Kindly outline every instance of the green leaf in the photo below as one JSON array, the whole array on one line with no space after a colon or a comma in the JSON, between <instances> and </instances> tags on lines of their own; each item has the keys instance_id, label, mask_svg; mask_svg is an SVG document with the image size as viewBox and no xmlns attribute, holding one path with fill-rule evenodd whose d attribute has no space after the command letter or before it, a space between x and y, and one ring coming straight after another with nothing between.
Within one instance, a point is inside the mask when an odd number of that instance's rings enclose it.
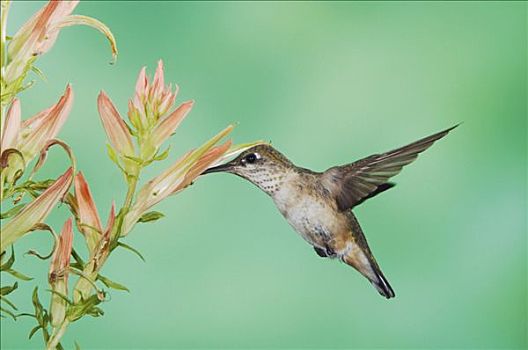
<instances>
[{"instance_id":1,"label":"green leaf","mask_svg":"<svg viewBox=\"0 0 528 350\"><path fill-rule=\"evenodd\" d=\"M40 329L43 327L40 325L38 325L36 326L31 330L29 334L28 339L31 339L34 334Z\"/></svg>"},{"instance_id":2,"label":"green leaf","mask_svg":"<svg viewBox=\"0 0 528 350\"><path fill-rule=\"evenodd\" d=\"M163 213L156 211L151 211L144 214L139 218L138 223L144 223L149 222L156 221L165 216Z\"/></svg>"},{"instance_id":3,"label":"green leaf","mask_svg":"<svg viewBox=\"0 0 528 350\"><path fill-rule=\"evenodd\" d=\"M107 153L110 159L113 162L117 165L120 166L117 154L114 149L110 144L107 144Z\"/></svg>"},{"instance_id":4,"label":"green leaf","mask_svg":"<svg viewBox=\"0 0 528 350\"><path fill-rule=\"evenodd\" d=\"M98 307L94 307L90 309L89 309L87 313L86 314L91 316L94 317L99 317L104 315L104 311L100 308Z\"/></svg>"},{"instance_id":5,"label":"green leaf","mask_svg":"<svg viewBox=\"0 0 528 350\"><path fill-rule=\"evenodd\" d=\"M4 296L10 294L10 293L18 288L18 282L16 282L12 285L14 286L7 286L0 288L0 296Z\"/></svg>"},{"instance_id":6,"label":"green leaf","mask_svg":"<svg viewBox=\"0 0 528 350\"><path fill-rule=\"evenodd\" d=\"M132 161L138 165L142 165L143 164L143 160L140 158L132 156L124 155L123 154L123 158L127 159L131 161Z\"/></svg>"},{"instance_id":7,"label":"green leaf","mask_svg":"<svg viewBox=\"0 0 528 350\"><path fill-rule=\"evenodd\" d=\"M70 263L70 268L77 270L82 272L84 269L84 265L79 264L78 262L73 262L75 263Z\"/></svg>"},{"instance_id":8,"label":"green leaf","mask_svg":"<svg viewBox=\"0 0 528 350\"><path fill-rule=\"evenodd\" d=\"M160 154L156 154L153 159L153 160L157 161L161 161L167 158L169 154L170 148L170 144L165 151L164 151Z\"/></svg>"},{"instance_id":9,"label":"green leaf","mask_svg":"<svg viewBox=\"0 0 528 350\"><path fill-rule=\"evenodd\" d=\"M11 255L7 262L4 264L0 266L0 271L2 271L8 273L17 278L21 280L28 281L34 279L32 278L27 276L11 268L15 261L15 255L14 250L12 245L11 248ZM2 256L3 257L6 253L4 252Z\"/></svg>"},{"instance_id":10,"label":"green leaf","mask_svg":"<svg viewBox=\"0 0 528 350\"><path fill-rule=\"evenodd\" d=\"M113 281L108 278L103 276L99 274L96 279L97 280L99 280L109 288L130 292L130 290L125 286L119 283Z\"/></svg>"},{"instance_id":11,"label":"green leaf","mask_svg":"<svg viewBox=\"0 0 528 350\"><path fill-rule=\"evenodd\" d=\"M15 304L8 300L5 296L1 295L0 296L0 301L2 301L9 305L9 306L15 310L19 310L18 309Z\"/></svg>"},{"instance_id":12,"label":"green leaf","mask_svg":"<svg viewBox=\"0 0 528 350\"><path fill-rule=\"evenodd\" d=\"M7 211L3 213L0 213L0 220L1 220L14 216L20 212L20 211L27 205L23 203L15 206Z\"/></svg>"},{"instance_id":13,"label":"green leaf","mask_svg":"<svg viewBox=\"0 0 528 350\"><path fill-rule=\"evenodd\" d=\"M35 316L39 324L44 328L46 324L45 311L42 305L39 300L38 293L38 287L35 287L35 288L32 295L32 302L34 306L35 312Z\"/></svg>"},{"instance_id":14,"label":"green leaf","mask_svg":"<svg viewBox=\"0 0 528 350\"><path fill-rule=\"evenodd\" d=\"M12 269L9 269L4 271L10 274L16 278L17 278L24 281L28 281L33 280L33 278Z\"/></svg>"},{"instance_id":15,"label":"green leaf","mask_svg":"<svg viewBox=\"0 0 528 350\"><path fill-rule=\"evenodd\" d=\"M41 80L46 81L48 81L47 80L44 74L38 67L34 66L32 66L31 69Z\"/></svg>"},{"instance_id":16,"label":"green leaf","mask_svg":"<svg viewBox=\"0 0 528 350\"><path fill-rule=\"evenodd\" d=\"M14 250L13 246L11 246L11 255L7 262L4 264L0 266L0 271L6 271L10 269L15 261L15 257ZM6 252L3 252L2 254L2 258L5 256Z\"/></svg>"},{"instance_id":17,"label":"green leaf","mask_svg":"<svg viewBox=\"0 0 528 350\"><path fill-rule=\"evenodd\" d=\"M71 254L74 259L78 264L84 268L85 263L84 262L80 255L77 253L75 249L72 249L72 250Z\"/></svg>"},{"instance_id":18,"label":"green leaf","mask_svg":"<svg viewBox=\"0 0 528 350\"><path fill-rule=\"evenodd\" d=\"M15 314L9 310L6 309L2 307L0 307L0 317L6 317L2 315L5 314L6 314L10 316L16 321L17 318Z\"/></svg>"},{"instance_id":19,"label":"green leaf","mask_svg":"<svg viewBox=\"0 0 528 350\"><path fill-rule=\"evenodd\" d=\"M95 306L102 302L98 297L98 296L94 294L89 297L78 302L68 307L66 314L68 319L75 321L79 319L85 315L90 315L96 317L103 315L105 313L99 308Z\"/></svg>"},{"instance_id":20,"label":"green leaf","mask_svg":"<svg viewBox=\"0 0 528 350\"><path fill-rule=\"evenodd\" d=\"M74 341L75 350L81 350L81 348L78 342L76 341Z\"/></svg>"},{"instance_id":21,"label":"green leaf","mask_svg":"<svg viewBox=\"0 0 528 350\"><path fill-rule=\"evenodd\" d=\"M118 242L117 245L134 253L144 262L146 261L145 259L139 251L129 245L126 244L122 242Z\"/></svg>"}]
</instances>

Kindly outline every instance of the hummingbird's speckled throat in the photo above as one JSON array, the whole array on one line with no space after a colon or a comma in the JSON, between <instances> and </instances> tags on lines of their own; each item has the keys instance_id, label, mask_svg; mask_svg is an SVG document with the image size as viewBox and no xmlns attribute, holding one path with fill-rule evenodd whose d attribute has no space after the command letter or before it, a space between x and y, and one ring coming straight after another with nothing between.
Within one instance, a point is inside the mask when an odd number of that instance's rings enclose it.
<instances>
[{"instance_id":1,"label":"hummingbird's speckled throat","mask_svg":"<svg viewBox=\"0 0 528 350\"><path fill-rule=\"evenodd\" d=\"M401 171L402 167L414 161L419 154L431 146L434 142L448 134L455 126L448 129L392 151L380 154L375 154L350 164L332 167L321 173L298 167L270 145L258 145L242 153L235 159L225 164L205 170L204 174L215 172L229 172L244 178L253 183L273 198L276 206L292 227L311 245L319 256L339 259L357 270L370 281L380 294L388 298L394 297L395 293L381 271L371 251L361 228L351 209L365 200L393 186L388 180Z\"/></svg>"}]
</instances>

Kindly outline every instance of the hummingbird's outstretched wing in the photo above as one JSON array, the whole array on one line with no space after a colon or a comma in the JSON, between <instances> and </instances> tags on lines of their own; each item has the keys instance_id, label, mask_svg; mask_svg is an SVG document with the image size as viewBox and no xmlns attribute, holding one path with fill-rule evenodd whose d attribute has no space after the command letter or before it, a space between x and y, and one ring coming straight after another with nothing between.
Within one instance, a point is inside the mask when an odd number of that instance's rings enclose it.
<instances>
[{"instance_id":1,"label":"hummingbird's outstretched wing","mask_svg":"<svg viewBox=\"0 0 528 350\"><path fill-rule=\"evenodd\" d=\"M322 180L325 187L335 196L339 210L344 211L349 210L377 191L378 187L386 183L388 179L397 174L401 171L402 167L412 162L417 158L418 154L430 147L433 143L446 135L459 125L455 126L405 146L382 154L376 154L346 165L333 167L325 171L322 176Z\"/></svg>"}]
</instances>

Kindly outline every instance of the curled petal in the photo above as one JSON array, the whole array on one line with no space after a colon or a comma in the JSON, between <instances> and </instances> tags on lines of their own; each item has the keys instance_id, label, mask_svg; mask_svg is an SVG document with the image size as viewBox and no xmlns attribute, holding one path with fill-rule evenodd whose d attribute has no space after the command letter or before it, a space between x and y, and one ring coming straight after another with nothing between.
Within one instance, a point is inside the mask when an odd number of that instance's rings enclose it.
<instances>
[{"instance_id":1,"label":"curled petal","mask_svg":"<svg viewBox=\"0 0 528 350\"><path fill-rule=\"evenodd\" d=\"M50 28L49 31L51 36L57 36L59 31L64 27L72 26L77 25L85 25L93 28L101 32L108 40L110 44L112 55L112 63L116 62L118 53L116 41L112 33L108 27L103 23L96 19L87 16L79 15L70 15L64 17ZM42 46L41 51L46 52L54 44L48 40L45 45Z\"/></svg>"},{"instance_id":2,"label":"curled petal","mask_svg":"<svg viewBox=\"0 0 528 350\"><path fill-rule=\"evenodd\" d=\"M186 116L191 110L193 105L193 101L189 101L182 104L167 117L159 123L152 133L152 142L154 147L158 147L175 131Z\"/></svg>"},{"instance_id":3,"label":"curled petal","mask_svg":"<svg viewBox=\"0 0 528 350\"><path fill-rule=\"evenodd\" d=\"M21 124L21 111L19 99L15 99L11 105L6 116L5 123L1 137L0 148L2 151L11 148L16 148L18 142Z\"/></svg>"},{"instance_id":4,"label":"curled petal","mask_svg":"<svg viewBox=\"0 0 528 350\"><path fill-rule=\"evenodd\" d=\"M71 14L77 5L79 1L60 1L52 0L27 21L15 35L9 44L8 49L8 55L10 63L8 64L4 80L8 82L14 81L25 74L36 56L41 55L49 51L54 44L62 27L77 25L87 25L100 31L106 36L110 43L114 63L117 56L117 49L115 39L109 28L98 20L85 16Z\"/></svg>"},{"instance_id":5,"label":"curled petal","mask_svg":"<svg viewBox=\"0 0 528 350\"><path fill-rule=\"evenodd\" d=\"M8 50L8 55L10 62L7 68L5 78L7 82L15 81L26 69L26 65L36 56L46 52L52 47L59 33L51 28L62 19L70 14L78 4L78 1L49 1L46 5L27 21L14 36L9 45Z\"/></svg>"},{"instance_id":6,"label":"curled petal","mask_svg":"<svg viewBox=\"0 0 528 350\"><path fill-rule=\"evenodd\" d=\"M73 169L69 168L65 173L56 180L53 184L15 216L6 224L2 226L2 233L0 239L0 252L5 251L7 247L31 230L35 224L43 222L54 206L67 192L72 182Z\"/></svg>"},{"instance_id":7,"label":"curled petal","mask_svg":"<svg viewBox=\"0 0 528 350\"><path fill-rule=\"evenodd\" d=\"M74 171L76 167L76 162L75 157L72 150L70 146L69 146L64 142L60 140L55 139L51 139L44 145L40 152L38 159L31 172L30 178L42 167L45 162L47 157L48 149L53 146L56 145L60 146L66 153L69 158Z\"/></svg>"},{"instance_id":8,"label":"curled petal","mask_svg":"<svg viewBox=\"0 0 528 350\"><path fill-rule=\"evenodd\" d=\"M60 30L55 29L56 25L61 22L72 13L76 6L78 5L79 1L77 0L75 1L49 1L52 2L57 2L58 4L54 7L50 6L50 3L46 8L45 6L44 12L51 11L51 15L49 19L44 28L42 27L43 33L40 37L34 53L38 55L42 54L48 51L52 47L56 40ZM41 28L37 25L34 29L38 30Z\"/></svg>"},{"instance_id":9,"label":"curled petal","mask_svg":"<svg viewBox=\"0 0 528 350\"><path fill-rule=\"evenodd\" d=\"M21 53L23 47L30 48L34 46L40 40L54 40L54 38L46 38L45 34L51 23L71 13L77 5L79 1L50 1L29 19L18 31L13 37L9 45L8 54L11 59ZM28 53L31 55L36 53L30 49Z\"/></svg>"},{"instance_id":10,"label":"curled petal","mask_svg":"<svg viewBox=\"0 0 528 350\"><path fill-rule=\"evenodd\" d=\"M111 144L120 154L130 156L134 155L134 148L130 132L128 128L110 99L103 90L98 97L98 109L103 126Z\"/></svg>"}]
</instances>

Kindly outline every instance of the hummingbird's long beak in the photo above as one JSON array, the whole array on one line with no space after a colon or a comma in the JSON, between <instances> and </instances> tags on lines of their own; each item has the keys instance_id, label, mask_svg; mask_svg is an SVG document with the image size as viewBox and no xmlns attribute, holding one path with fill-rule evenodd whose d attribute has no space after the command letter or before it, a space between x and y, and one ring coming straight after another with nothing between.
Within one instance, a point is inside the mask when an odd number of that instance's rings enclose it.
<instances>
[{"instance_id":1,"label":"hummingbird's long beak","mask_svg":"<svg viewBox=\"0 0 528 350\"><path fill-rule=\"evenodd\" d=\"M218 172L228 172L233 169L236 163L232 162L228 162L228 163L223 164L213 167L210 168L204 171L201 175Z\"/></svg>"}]
</instances>

